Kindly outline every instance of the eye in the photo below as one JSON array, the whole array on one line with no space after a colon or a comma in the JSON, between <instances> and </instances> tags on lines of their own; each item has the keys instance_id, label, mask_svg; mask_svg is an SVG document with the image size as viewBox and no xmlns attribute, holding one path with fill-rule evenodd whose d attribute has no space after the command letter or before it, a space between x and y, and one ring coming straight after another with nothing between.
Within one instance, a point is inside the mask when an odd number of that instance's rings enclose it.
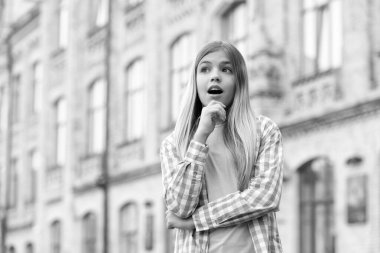
<instances>
[{"instance_id":1,"label":"eye","mask_svg":"<svg viewBox=\"0 0 380 253\"><path fill-rule=\"evenodd\" d=\"M199 72L204 73L206 73L210 71L210 68L206 66L203 66L199 68Z\"/></svg>"},{"instance_id":2,"label":"eye","mask_svg":"<svg viewBox=\"0 0 380 253\"><path fill-rule=\"evenodd\" d=\"M228 73L232 73L232 71L233 73L232 68L228 67L224 67L223 66L222 71Z\"/></svg>"}]
</instances>

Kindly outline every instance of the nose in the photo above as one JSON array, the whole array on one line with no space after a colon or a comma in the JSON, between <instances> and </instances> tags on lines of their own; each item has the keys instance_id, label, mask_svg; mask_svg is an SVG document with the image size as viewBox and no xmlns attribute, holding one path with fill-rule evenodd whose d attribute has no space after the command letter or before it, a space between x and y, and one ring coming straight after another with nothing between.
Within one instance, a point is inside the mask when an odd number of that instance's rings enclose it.
<instances>
[{"instance_id":1,"label":"nose","mask_svg":"<svg viewBox=\"0 0 380 253\"><path fill-rule=\"evenodd\" d=\"M220 79L219 71L217 70L213 70L211 74L211 78L210 81L213 82L218 82L222 81Z\"/></svg>"}]
</instances>

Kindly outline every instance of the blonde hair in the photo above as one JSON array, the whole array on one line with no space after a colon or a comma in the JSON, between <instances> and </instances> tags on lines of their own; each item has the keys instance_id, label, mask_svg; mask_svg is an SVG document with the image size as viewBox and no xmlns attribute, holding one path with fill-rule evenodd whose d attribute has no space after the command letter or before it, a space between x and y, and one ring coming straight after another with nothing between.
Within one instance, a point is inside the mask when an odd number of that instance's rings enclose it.
<instances>
[{"instance_id":1,"label":"blonde hair","mask_svg":"<svg viewBox=\"0 0 380 253\"><path fill-rule=\"evenodd\" d=\"M251 107L249 98L247 69L244 59L241 54L232 44L221 41L215 41L207 44L199 51L193 64L190 80L184 94L182 107L174 131L174 136L176 147L180 154L184 157L188 148L190 142L197 128L202 109L202 104L198 96L196 87L197 69L199 63L203 57L213 52L220 51L224 51L231 62L234 72L236 83L236 88L234 98L227 114L227 121L224 133L224 139L235 160L238 178L238 186L240 190L246 189L249 184L250 178L254 176L254 169L256 149L256 121L254 112Z\"/></svg>"}]
</instances>

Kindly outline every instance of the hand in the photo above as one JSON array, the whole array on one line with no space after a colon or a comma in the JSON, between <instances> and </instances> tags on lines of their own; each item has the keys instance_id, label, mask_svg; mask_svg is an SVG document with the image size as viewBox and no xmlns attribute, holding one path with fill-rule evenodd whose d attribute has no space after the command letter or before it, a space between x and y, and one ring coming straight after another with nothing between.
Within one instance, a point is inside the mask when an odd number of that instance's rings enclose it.
<instances>
[{"instance_id":1,"label":"hand","mask_svg":"<svg viewBox=\"0 0 380 253\"><path fill-rule=\"evenodd\" d=\"M198 127L194 136L200 136L203 138L199 138L205 140L211 133L214 129L216 124L224 122L226 119L226 112L225 110L226 106L222 103L218 101L212 100L207 106L203 107L201 114L200 119L198 126Z\"/></svg>"},{"instance_id":2,"label":"hand","mask_svg":"<svg viewBox=\"0 0 380 253\"><path fill-rule=\"evenodd\" d=\"M195 227L192 217L184 219L177 216L170 211L166 211L166 215L167 227L169 229L178 228L180 229L191 230L195 229Z\"/></svg>"}]
</instances>

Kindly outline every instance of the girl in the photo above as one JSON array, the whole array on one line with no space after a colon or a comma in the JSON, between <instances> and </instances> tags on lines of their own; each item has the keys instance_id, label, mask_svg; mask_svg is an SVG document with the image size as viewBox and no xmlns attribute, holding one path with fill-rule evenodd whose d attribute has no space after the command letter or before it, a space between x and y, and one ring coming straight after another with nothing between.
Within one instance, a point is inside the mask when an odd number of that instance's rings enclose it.
<instances>
[{"instance_id":1,"label":"girl","mask_svg":"<svg viewBox=\"0 0 380 253\"><path fill-rule=\"evenodd\" d=\"M274 122L263 116L256 116L250 106L246 65L240 52L232 45L226 42L216 41L205 45L197 55L187 90L184 96L184 104L173 133L162 142L160 151L165 200L167 211L166 215L168 228L176 228L175 253L191 252L228 253L232 252L249 253L282 252L278 231L275 212L278 211L282 187L282 140L280 131Z\"/></svg>"}]
</instances>

